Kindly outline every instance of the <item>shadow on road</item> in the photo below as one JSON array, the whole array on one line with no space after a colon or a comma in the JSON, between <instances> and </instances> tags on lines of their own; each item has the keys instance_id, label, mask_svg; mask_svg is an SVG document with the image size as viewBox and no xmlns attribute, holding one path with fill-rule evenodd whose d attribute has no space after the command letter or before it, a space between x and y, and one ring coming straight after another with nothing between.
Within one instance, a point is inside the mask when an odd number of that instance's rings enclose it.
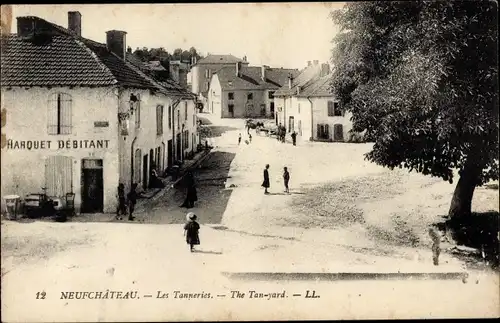
<instances>
[{"instance_id":1,"label":"shadow on road","mask_svg":"<svg viewBox=\"0 0 500 323\"><path fill-rule=\"evenodd\" d=\"M223 253L218 251L201 250L196 250L196 249L192 251L195 253L211 254L215 254L220 255Z\"/></svg>"}]
</instances>

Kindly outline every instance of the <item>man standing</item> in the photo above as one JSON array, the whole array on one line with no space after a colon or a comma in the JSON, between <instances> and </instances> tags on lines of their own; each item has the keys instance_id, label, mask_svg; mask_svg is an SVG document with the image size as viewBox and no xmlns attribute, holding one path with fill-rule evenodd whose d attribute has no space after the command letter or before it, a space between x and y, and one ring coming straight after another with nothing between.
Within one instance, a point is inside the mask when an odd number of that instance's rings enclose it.
<instances>
[{"instance_id":1,"label":"man standing","mask_svg":"<svg viewBox=\"0 0 500 323\"><path fill-rule=\"evenodd\" d=\"M263 182L261 186L265 188L265 190L264 194L269 194L268 189L270 186L269 174L268 170L269 168L269 164L266 164L263 174L264 178Z\"/></svg>"},{"instance_id":2,"label":"man standing","mask_svg":"<svg viewBox=\"0 0 500 323\"><path fill-rule=\"evenodd\" d=\"M129 221L133 221L134 220L133 213L137 200L137 194L136 190L137 186L137 183L133 183L131 187L130 191L127 195L127 197L129 205L129 215L128 219Z\"/></svg>"},{"instance_id":3,"label":"man standing","mask_svg":"<svg viewBox=\"0 0 500 323\"><path fill-rule=\"evenodd\" d=\"M293 131L291 135L293 145L296 146L296 139L297 135L295 131Z\"/></svg>"},{"instance_id":4,"label":"man standing","mask_svg":"<svg viewBox=\"0 0 500 323\"><path fill-rule=\"evenodd\" d=\"M238 145L240 145L242 138L241 133L240 132L238 139Z\"/></svg>"},{"instance_id":5,"label":"man standing","mask_svg":"<svg viewBox=\"0 0 500 323\"><path fill-rule=\"evenodd\" d=\"M287 167L284 167L284 171L283 175L285 190L286 193L289 193L289 186L288 186L290 178L290 175L287 169Z\"/></svg>"}]
</instances>

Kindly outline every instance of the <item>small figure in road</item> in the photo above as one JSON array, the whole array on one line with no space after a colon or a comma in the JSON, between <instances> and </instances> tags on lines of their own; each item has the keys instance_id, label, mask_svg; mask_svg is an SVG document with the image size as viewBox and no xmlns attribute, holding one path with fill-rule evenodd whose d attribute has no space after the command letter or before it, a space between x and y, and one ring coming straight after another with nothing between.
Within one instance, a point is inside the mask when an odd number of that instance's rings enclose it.
<instances>
[{"instance_id":1,"label":"small figure in road","mask_svg":"<svg viewBox=\"0 0 500 323\"><path fill-rule=\"evenodd\" d=\"M240 145L242 138L241 133L240 132L238 139L238 145Z\"/></svg>"},{"instance_id":2,"label":"small figure in road","mask_svg":"<svg viewBox=\"0 0 500 323\"><path fill-rule=\"evenodd\" d=\"M291 135L293 145L296 146L296 139L297 135L295 131L293 131Z\"/></svg>"},{"instance_id":3,"label":"small figure in road","mask_svg":"<svg viewBox=\"0 0 500 323\"><path fill-rule=\"evenodd\" d=\"M252 141L252 135L250 134L248 134L250 144Z\"/></svg>"},{"instance_id":4,"label":"small figure in road","mask_svg":"<svg viewBox=\"0 0 500 323\"><path fill-rule=\"evenodd\" d=\"M124 185L123 183L119 183L117 196L118 200L118 205L117 209L116 218L118 220L122 220L122 215L126 215L127 213L126 205L125 190Z\"/></svg>"},{"instance_id":5,"label":"small figure in road","mask_svg":"<svg viewBox=\"0 0 500 323\"><path fill-rule=\"evenodd\" d=\"M268 170L270 166L268 165L270 164L266 164L263 174L264 178L263 182L261 186L265 188L265 190L264 194L269 194L268 189L270 186L269 174Z\"/></svg>"},{"instance_id":6,"label":"small figure in road","mask_svg":"<svg viewBox=\"0 0 500 323\"><path fill-rule=\"evenodd\" d=\"M127 195L128 202L129 206L129 215L128 220L133 222L134 218L133 214L137 200L137 193L136 191L137 187L137 183L133 183L131 187L130 191Z\"/></svg>"},{"instance_id":7,"label":"small figure in road","mask_svg":"<svg viewBox=\"0 0 500 323\"><path fill-rule=\"evenodd\" d=\"M185 177L185 185L187 189L187 192L186 197L181 207L192 208L194 207L194 204L197 200L197 195L196 184L195 182L193 173L190 171L188 171Z\"/></svg>"},{"instance_id":8,"label":"small figure in road","mask_svg":"<svg viewBox=\"0 0 500 323\"><path fill-rule=\"evenodd\" d=\"M290 173L288 171L287 167L284 167L283 177L284 181L285 191L287 193L289 193L289 187Z\"/></svg>"},{"instance_id":9,"label":"small figure in road","mask_svg":"<svg viewBox=\"0 0 500 323\"><path fill-rule=\"evenodd\" d=\"M439 232L436 228L432 227L430 228L429 229L429 234L432 241L432 246L431 248L433 256L433 264L436 266L440 265L439 264L439 258L441 251L440 243L441 241L441 237Z\"/></svg>"},{"instance_id":10,"label":"small figure in road","mask_svg":"<svg viewBox=\"0 0 500 323\"><path fill-rule=\"evenodd\" d=\"M193 212L189 212L186 217L187 221L185 225L184 226L184 236L186 237L186 241L187 243L190 247L190 251L194 253L194 246L196 245L200 245L199 232L200 226L196 221L197 217Z\"/></svg>"}]
</instances>

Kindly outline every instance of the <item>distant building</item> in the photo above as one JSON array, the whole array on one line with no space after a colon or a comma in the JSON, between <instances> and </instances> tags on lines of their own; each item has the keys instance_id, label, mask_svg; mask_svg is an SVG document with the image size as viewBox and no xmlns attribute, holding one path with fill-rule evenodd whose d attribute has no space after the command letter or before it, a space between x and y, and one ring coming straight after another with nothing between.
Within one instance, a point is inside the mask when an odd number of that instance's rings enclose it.
<instances>
[{"instance_id":1,"label":"distant building","mask_svg":"<svg viewBox=\"0 0 500 323\"><path fill-rule=\"evenodd\" d=\"M38 17L17 17L17 34L6 36L1 62L1 106L7 110L7 122L1 131L7 134L7 146L2 149L2 194L16 194L21 196L39 192L45 187L49 196L63 198L69 193L74 193L77 210L82 213L114 212L117 204L117 184L123 183L127 191L134 182L147 189L152 169L162 172L173 160L181 160L196 148L196 111L194 107L195 96L173 82L160 83L137 67L126 48L126 32L115 30L106 32L106 45L81 37L81 16L79 12L68 12L69 28L64 28Z\"/></svg>"},{"instance_id":2,"label":"distant building","mask_svg":"<svg viewBox=\"0 0 500 323\"><path fill-rule=\"evenodd\" d=\"M240 62L222 68L214 73L211 80L208 97L208 112L212 113L222 118L233 118L260 117L275 118L275 109L273 96L274 92L286 83L289 75L295 76L300 72L296 69L271 68L267 66L255 67L245 66Z\"/></svg>"},{"instance_id":3,"label":"distant building","mask_svg":"<svg viewBox=\"0 0 500 323\"><path fill-rule=\"evenodd\" d=\"M192 92L196 94L204 106L204 113L206 109L208 95L209 83L214 72L226 66L233 66L239 62L244 66L248 65L246 58L241 59L231 55L216 55L210 54L205 57L197 61L195 58L192 63L191 72L191 86Z\"/></svg>"},{"instance_id":4,"label":"distant building","mask_svg":"<svg viewBox=\"0 0 500 323\"><path fill-rule=\"evenodd\" d=\"M348 141L352 127L351 114L344 111L338 102L330 91L330 66L327 64L318 64L318 61L314 61L313 65L309 62L307 67L296 77L290 76L287 84L275 92L275 104L278 110L277 119L277 123L286 127L288 135L294 131L298 134L298 139L313 141Z\"/></svg>"}]
</instances>

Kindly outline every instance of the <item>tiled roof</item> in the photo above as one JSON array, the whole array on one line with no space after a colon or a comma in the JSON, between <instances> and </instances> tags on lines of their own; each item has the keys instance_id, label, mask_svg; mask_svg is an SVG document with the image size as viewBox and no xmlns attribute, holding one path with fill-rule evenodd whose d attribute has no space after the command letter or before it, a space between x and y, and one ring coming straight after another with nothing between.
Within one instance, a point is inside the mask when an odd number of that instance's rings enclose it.
<instances>
[{"instance_id":1,"label":"tiled roof","mask_svg":"<svg viewBox=\"0 0 500 323\"><path fill-rule=\"evenodd\" d=\"M330 85L331 75L328 74L322 77L317 77L313 79L304 86L300 88L299 94L296 96L301 97L320 97L331 96L333 95L330 90Z\"/></svg>"},{"instance_id":2,"label":"tiled roof","mask_svg":"<svg viewBox=\"0 0 500 323\"><path fill-rule=\"evenodd\" d=\"M65 86L110 86L118 82L109 68L98 59L96 55L83 44L74 38L65 36L54 36L51 42L44 44L36 44L22 39L16 35L6 35L5 43L1 56L1 86L52 86L56 85Z\"/></svg>"},{"instance_id":3,"label":"tiled roof","mask_svg":"<svg viewBox=\"0 0 500 323\"><path fill-rule=\"evenodd\" d=\"M288 80L288 76L290 73L295 76L300 72L296 69L267 68L265 72L266 76L265 82L261 77L261 67L250 67L244 66L242 67L240 76L236 75L236 66L227 66L217 71L216 74L223 90L254 90L277 89L283 86Z\"/></svg>"},{"instance_id":4,"label":"tiled roof","mask_svg":"<svg viewBox=\"0 0 500 323\"><path fill-rule=\"evenodd\" d=\"M191 93L173 84L160 84L146 74L143 70L148 68L138 68L128 55L126 61L108 50L106 45L81 37L66 29L37 17L24 17L24 19L32 19L42 23L44 27L51 29L51 36L37 36L34 41L28 41L17 35L7 35L4 43L2 40L1 67L1 86L108 86L117 84L128 87L150 89L168 94L191 95Z\"/></svg>"},{"instance_id":5,"label":"tiled roof","mask_svg":"<svg viewBox=\"0 0 500 323\"><path fill-rule=\"evenodd\" d=\"M274 93L274 97L275 96L296 95L297 87L300 86L302 90L299 93L307 88L307 86L316 80L319 76L321 72L321 64L315 64L308 67L301 71L299 75L294 78L292 84L292 88L290 89L288 84L286 84L279 89L279 90Z\"/></svg>"},{"instance_id":6,"label":"tiled roof","mask_svg":"<svg viewBox=\"0 0 500 323\"><path fill-rule=\"evenodd\" d=\"M232 55L214 55L212 54L197 61L195 65L200 64L234 64L238 62L247 63L242 59L239 58Z\"/></svg>"}]
</instances>

